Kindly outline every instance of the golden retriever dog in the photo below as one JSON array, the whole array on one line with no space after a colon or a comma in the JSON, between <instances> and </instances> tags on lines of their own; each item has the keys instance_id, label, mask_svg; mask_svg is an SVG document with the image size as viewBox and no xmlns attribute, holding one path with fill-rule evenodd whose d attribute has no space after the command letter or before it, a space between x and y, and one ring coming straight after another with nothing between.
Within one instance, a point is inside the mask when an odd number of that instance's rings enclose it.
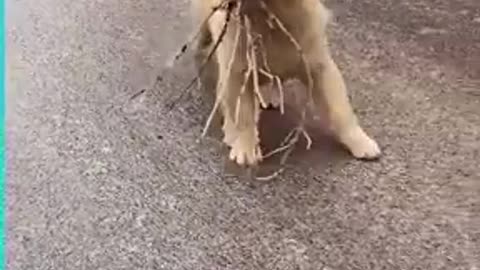
<instances>
[{"instance_id":1,"label":"golden retriever dog","mask_svg":"<svg viewBox=\"0 0 480 270\"><path fill-rule=\"evenodd\" d=\"M368 160L378 158L382 153L377 143L367 135L360 125L350 103L343 77L331 55L326 33L330 12L320 0L242 0L241 13L248 16L251 31L261 36L265 56L254 55L258 68L253 76L247 76L245 84L245 75L248 68L247 43L249 37L245 28L236 22L226 8L211 12L226 0L191 0L195 27L202 26L196 49L196 59L197 63L205 59L209 51L215 51L211 60L205 67L206 76L210 76L215 82L216 93L223 122L223 140L230 148L230 159L241 165L257 165L262 159L257 125L259 117L260 105L255 95L254 79L261 86L266 84L269 80L268 76L258 71L268 63L268 70L283 81L297 79L311 89L311 96L316 107L325 106L330 127L337 140L344 145L355 158ZM272 14L282 23L283 27L272 27ZM230 0L231 5L239 5L238 1ZM295 43L301 48L301 55ZM218 44L216 50L211 49ZM221 42L216 43L221 38Z\"/></svg>"}]
</instances>

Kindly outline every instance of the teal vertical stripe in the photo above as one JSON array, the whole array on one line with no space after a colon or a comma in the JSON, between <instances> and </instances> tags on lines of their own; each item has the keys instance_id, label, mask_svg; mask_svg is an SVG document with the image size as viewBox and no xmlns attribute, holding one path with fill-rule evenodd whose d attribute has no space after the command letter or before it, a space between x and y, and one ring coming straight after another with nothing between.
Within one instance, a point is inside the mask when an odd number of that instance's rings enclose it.
<instances>
[{"instance_id":1,"label":"teal vertical stripe","mask_svg":"<svg viewBox=\"0 0 480 270\"><path fill-rule=\"evenodd\" d=\"M0 80L1 84L0 89L0 155L0 228L1 232L0 239L0 269L6 269L6 244L6 223L5 194L6 180L5 141L5 133L6 129L5 124L5 84L6 86L5 77L5 43L6 39L5 18L5 0L0 0L0 27L1 31L0 40Z\"/></svg>"}]
</instances>

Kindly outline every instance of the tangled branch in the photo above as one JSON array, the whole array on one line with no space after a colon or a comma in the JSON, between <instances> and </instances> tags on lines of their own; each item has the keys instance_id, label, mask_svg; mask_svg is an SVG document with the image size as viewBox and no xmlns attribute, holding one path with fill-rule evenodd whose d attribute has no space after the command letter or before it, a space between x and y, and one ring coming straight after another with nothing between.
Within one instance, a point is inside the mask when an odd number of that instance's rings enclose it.
<instances>
[{"instance_id":1,"label":"tangled branch","mask_svg":"<svg viewBox=\"0 0 480 270\"><path fill-rule=\"evenodd\" d=\"M187 86L178 99L195 84L207 64L212 58L225 36L228 27L233 18L236 23L236 30L233 50L227 68L227 77L219 82L219 86L226 82L232 71L232 68L236 60L237 50L240 42L241 30L245 30L246 36L246 51L247 69L244 75L244 80L238 97L237 98L235 112L235 121L237 124L240 111L241 103L241 97L247 89L248 82L252 79L255 100L255 104L259 104L266 109L268 105L260 90L261 87L259 77L260 73L270 81L270 86L278 88L280 100L280 108L281 114L284 114L284 88L280 77L272 72L268 62L267 54L261 34L253 32L251 21L248 14L242 12L242 3L249 0L224 0L220 5L214 8L203 24L207 23L213 14L220 10L224 10L226 13L225 21L220 34L209 53L200 67L197 75ZM307 80L307 90L306 103L302 110L299 124L293 129L289 133L283 140L279 147L271 151L263 156L264 159L283 153L280 159L279 169L267 176L262 177L258 176L254 176L255 179L263 181L269 181L281 174L285 169L286 162L293 151L298 141L303 137L307 143L306 149L310 149L312 144L312 140L305 128L307 111L312 100L313 80L312 74L304 53L299 43L292 34L285 26L281 20L268 6L263 0L258 0L261 8L267 16L267 23L271 28L280 30L288 39L296 50L303 64ZM217 95L213 109L211 111L202 133L202 138L207 132L209 127L223 97L222 90ZM188 45L184 44L181 48L179 53L175 57L176 61L187 51ZM258 63L260 53L262 64ZM194 37L194 39L198 37L198 32Z\"/></svg>"}]
</instances>

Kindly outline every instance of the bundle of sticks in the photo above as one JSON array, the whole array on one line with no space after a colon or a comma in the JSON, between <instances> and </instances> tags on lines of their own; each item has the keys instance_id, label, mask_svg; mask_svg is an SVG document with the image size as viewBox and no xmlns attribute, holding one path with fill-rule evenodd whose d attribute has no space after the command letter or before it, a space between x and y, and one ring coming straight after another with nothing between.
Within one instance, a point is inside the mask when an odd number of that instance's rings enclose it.
<instances>
[{"instance_id":1,"label":"bundle of sticks","mask_svg":"<svg viewBox=\"0 0 480 270\"><path fill-rule=\"evenodd\" d=\"M215 53L225 36L228 27L232 22L237 24L232 55L229 61L227 75L232 72L232 67L236 60L236 51L239 46L242 29L246 35L246 52L247 68L240 94L237 100L235 120L237 120L241 101L240 97L247 88L247 83L253 80L253 87L255 94L255 104L260 104L255 109L260 110L260 106L264 108L268 107L266 99L262 94L261 87L259 80L259 74L269 79L270 85L278 90L280 111L283 115L285 110L284 90L283 83L280 77L272 72L268 63L263 42L262 35L254 31L252 27L252 20L250 16L252 9L256 9L260 8L265 15L268 25L273 29L275 28L285 35L297 51L303 63L307 77L307 94L304 106L302 106L301 117L297 126L289 132L278 147L263 155L263 160L277 154L283 153L280 159L280 168L270 175L261 177L255 176L256 180L270 180L276 177L284 171L285 165L295 146L301 137L305 138L307 142L307 149L311 149L312 141L305 128L306 117L307 111L310 106L313 84L312 74L300 44L288 30L280 19L272 11L267 5L264 0L223 0L219 5L212 9L210 14L204 22L202 26L207 24L209 19L217 12L221 11L226 12L225 21L219 37L215 42L200 68L198 74L187 87L186 90L194 85L198 81L208 62L211 61ZM202 137L205 136L220 105L222 98L222 93L217 93L216 101L205 125L203 130ZM198 37L200 33L200 28L189 42L182 46L179 53L174 57L177 61L187 50L190 44L194 42Z\"/></svg>"}]
</instances>

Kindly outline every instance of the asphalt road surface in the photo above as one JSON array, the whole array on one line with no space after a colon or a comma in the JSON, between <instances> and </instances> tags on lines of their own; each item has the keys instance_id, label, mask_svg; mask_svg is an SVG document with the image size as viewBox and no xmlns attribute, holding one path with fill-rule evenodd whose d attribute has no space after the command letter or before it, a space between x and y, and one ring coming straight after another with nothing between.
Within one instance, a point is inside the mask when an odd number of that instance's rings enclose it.
<instances>
[{"instance_id":1,"label":"asphalt road surface","mask_svg":"<svg viewBox=\"0 0 480 270\"><path fill-rule=\"evenodd\" d=\"M190 33L187 0L129 1L83 0L11 0L7 2L8 26L7 123L8 155L8 269L73 269L190 269L194 270L231 269L328 269L333 270L364 269L479 270L480 261L480 2L476 0L341 0L328 2L336 16L331 28L333 52L346 78L354 105L365 128L385 149L384 157L378 162L356 162L340 147L323 135L320 125L310 131L315 138L312 151L297 151L289 161L286 172L275 182L259 183L231 176L217 139L213 136L197 142L209 109L197 91L187 95L171 113L164 106L174 99L193 75L190 55L169 69L164 66ZM269 112L265 136L273 137L287 129L280 117ZM135 99L130 97L143 89L147 89Z\"/></svg>"}]
</instances>

